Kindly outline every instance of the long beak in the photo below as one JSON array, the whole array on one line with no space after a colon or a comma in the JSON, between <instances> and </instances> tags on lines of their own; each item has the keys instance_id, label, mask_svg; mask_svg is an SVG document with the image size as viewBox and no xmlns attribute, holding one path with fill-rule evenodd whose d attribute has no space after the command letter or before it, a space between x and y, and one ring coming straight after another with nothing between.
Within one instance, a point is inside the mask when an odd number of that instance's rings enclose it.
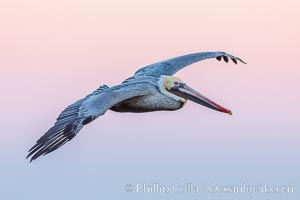
<instances>
[{"instance_id":1,"label":"long beak","mask_svg":"<svg viewBox=\"0 0 300 200\"><path fill-rule=\"evenodd\" d=\"M188 99L194 102L212 109L218 111L222 112L227 113L232 116L232 112L230 110L223 107L212 101L206 97L195 90L186 85L181 85L180 87L172 88L171 90L174 94L183 98Z\"/></svg>"}]
</instances>

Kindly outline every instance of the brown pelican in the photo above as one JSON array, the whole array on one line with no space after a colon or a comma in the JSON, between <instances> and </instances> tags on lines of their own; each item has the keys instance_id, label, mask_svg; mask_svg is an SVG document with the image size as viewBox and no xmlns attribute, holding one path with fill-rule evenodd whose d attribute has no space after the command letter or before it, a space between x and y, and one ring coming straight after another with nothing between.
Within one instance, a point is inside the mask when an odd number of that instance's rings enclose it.
<instances>
[{"instance_id":1,"label":"brown pelican","mask_svg":"<svg viewBox=\"0 0 300 200\"><path fill-rule=\"evenodd\" d=\"M185 67L199 61L211 58L215 58L220 61L228 62L230 58L236 65L238 61L247 64L239 58L224 52L203 52L199 53L190 54L158 62L142 68L137 71L134 75L118 85L111 87L104 85L99 87L96 91L77 101L65 109L58 117L53 127L48 130L36 143L29 151L27 158L32 156L30 162L57 149L75 137L83 127L105 113L108 110L119 112L132 112L137 113L164 110L177 110L183 107L188 100L192 101L217 111L232 114L230 110L223 107L209 99L187 85L181 80L173 76L176 72Z\"/></svg>"}]
</instances>

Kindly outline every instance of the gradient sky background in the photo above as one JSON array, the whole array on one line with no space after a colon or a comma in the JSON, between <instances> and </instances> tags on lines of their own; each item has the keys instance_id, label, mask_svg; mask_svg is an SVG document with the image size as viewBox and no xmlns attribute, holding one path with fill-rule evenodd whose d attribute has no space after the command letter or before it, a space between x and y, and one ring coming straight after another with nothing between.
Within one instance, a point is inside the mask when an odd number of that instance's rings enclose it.
<instances>
[{"instance_id":1,"label":"gradient sky background","mask_svg":"<svg viewBox=\"0 0 300 200\"><path fill-rule=\"evenodd\" d=\"M0 88L1 92L0 189L0 199L52 199L173 199L299 199L300 178L299 144L300 92L300 63L299 59L300 41L299 1L294 0L206 1L153 0L147 1L129 0L125 1L65 0L42 1L34 0L22 0L0 1ZM226 115L189 102L183 109L175 112L161 112L142 114L121 114L108 111L105 115L83 129L75 139L57 151L30 164L25 159L27 151L44 132L52 126L57 116L65 107L94 90L101 84L114 85L129 77L140 67L168 58L201 51L224 51L243 58L249 65L239 65L220 63L213 59L197 63L175 74L188 84L218 103L232 110L233 116ZM294 194L211 194L208 190L197 194L138 194L125 192L125 185L139 183L184 184L189 182L207 189L208 184L237 185L246 184L289 185L294 186Z\"/></svg>"}]
</instances>

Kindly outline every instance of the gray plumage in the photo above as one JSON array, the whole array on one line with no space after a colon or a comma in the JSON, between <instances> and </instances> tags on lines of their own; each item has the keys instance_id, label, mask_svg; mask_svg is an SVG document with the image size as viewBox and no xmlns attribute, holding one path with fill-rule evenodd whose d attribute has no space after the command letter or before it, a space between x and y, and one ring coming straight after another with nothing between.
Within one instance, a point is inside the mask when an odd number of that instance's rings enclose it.
<instances>
[{"instance_id":1,"label":"gray plumage","mask_svg":"<svg viewBox=\"0 0 300 200\"><path fill-rule=\"evenodd\" d=\"M140 69L135 73L134 77L145 76L149 76L158 77L162 75L169 75L169 76L173 75L180 70L187 66L200 61L211 58L216 58L220 61L223 58L225 62L228 62L229 58L230 58L236 65L238 60L239 61L245 64L247 64L239 58L224 52L200 52L202 53L198 53L190 54L162 61L149 65Z\"/></svg>"},{"instance_id":2,"label":"gray plumage","mask_svg":"<svg viewBox=\"0 0 300 200\"><path fill-rule=\"evenodd\" d=\"M236 65L238 61L245 63L241 59L223 52L205 52L203 53L195 53L170 59L149 65L138 70L133 76L125 80L122 84L111 87L105 85L101 86L95 91L84 98L67 107L58 117L56 122L53 127L48 130L36 143L29 151L27 158L32 156L30 162L57 149L75 137L82 128L85 125L96 119L110 109L117 112L147 112L161 110L176 110L182 107L184 103L175 100L161 93L159 87L158 82L162 75L171 76L181 69L189 65L199 61L211 58L217 58L219 61L223 59L226 63L230 58Z\"/></svg>"}]
</instances>

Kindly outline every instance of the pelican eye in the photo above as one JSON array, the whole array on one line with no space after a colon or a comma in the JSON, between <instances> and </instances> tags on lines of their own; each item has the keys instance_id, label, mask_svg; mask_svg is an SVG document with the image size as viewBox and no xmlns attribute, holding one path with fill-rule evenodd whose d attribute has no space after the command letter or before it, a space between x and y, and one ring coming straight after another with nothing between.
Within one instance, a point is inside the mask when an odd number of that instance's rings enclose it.
<instances>
[{"instance_id":1,"label":"pelican eye","mask_svg":"<svg viewBox=\"0 0 300 200\"><path fill-rule=\"evenodd\" d=\"M180 82L179 87L183 88L187 85L185 83L181 83Z\"/></svg>"}]
</instances>

